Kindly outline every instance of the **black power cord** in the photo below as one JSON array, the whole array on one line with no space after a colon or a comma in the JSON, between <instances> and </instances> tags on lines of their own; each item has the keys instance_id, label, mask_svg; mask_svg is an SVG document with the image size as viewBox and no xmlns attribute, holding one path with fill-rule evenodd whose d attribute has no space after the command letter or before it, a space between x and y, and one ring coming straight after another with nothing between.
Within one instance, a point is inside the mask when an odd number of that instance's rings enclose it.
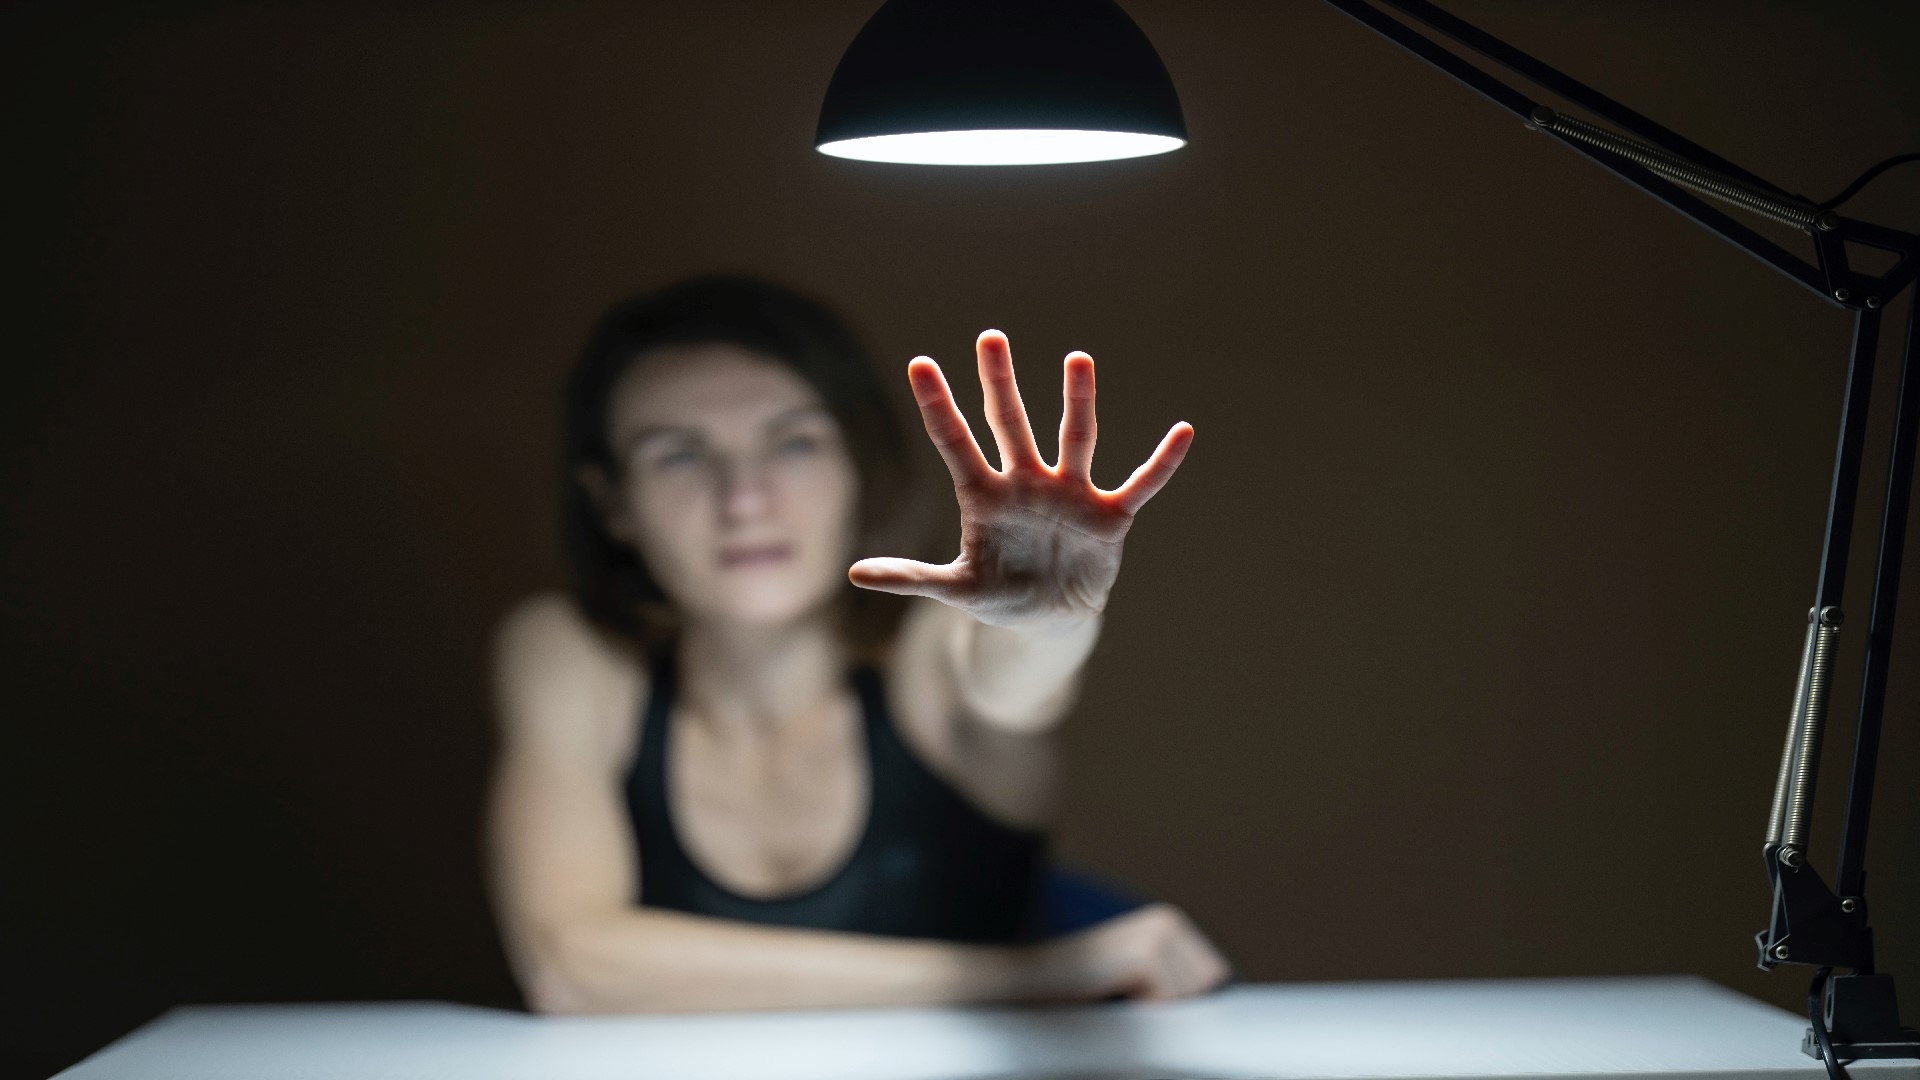
<instances>
[{"instance_id":1,"label":"black power cord","mask_svg":"<svg viewBox=\"0 0 1920 1080\"><path fill-rule=\"evenodd\" d=\"M1842 191L1828 200L1816 204L1819 209L1833 209L1855 196L1869 183L1887 170L1899 165L1920 160L1920 152L1897 155L1875 164L1858 177Z\"/></svg>"},{"instance_id":2,"label":"black power cord","mask_svg":"<svg viewBox=\"0 0 1920 1080\"><path fill-rule=\"evenodd\" d=\"M1820 968L1813 978L1809 991L1808 1013L1814 1037L1817 1041L1830 1080L1851 1080L1835 1055L1830 1034L1825 1025L1822 992L1833 969L1829 966Z\"/></svg>"}]
</instances>

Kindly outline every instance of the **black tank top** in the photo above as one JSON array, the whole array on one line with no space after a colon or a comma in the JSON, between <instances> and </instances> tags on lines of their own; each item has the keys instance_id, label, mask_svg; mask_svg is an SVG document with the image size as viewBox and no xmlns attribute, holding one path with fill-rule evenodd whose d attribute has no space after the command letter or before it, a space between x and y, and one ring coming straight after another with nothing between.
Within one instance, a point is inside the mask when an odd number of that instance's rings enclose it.
<instances>
[{"instance_id":1,"label":"black tank top","mask_svg":"<svg viewBox=\"0 0 1920 1080\"><path fill-rule=\"evenodd\" d=\"M671 651L653 658L651 696L645 707L640 745L624 787L641 863L640 904L764 924L976 943L1027 941L1040 934L1046 858L1044 834L995 822L927 768L902 741L888 715L881 680L870 667L854 671L870 774L870 803L863 832L845 863L823 883L798 893L766 899L743 896L712 880L694 864L680 841L667 795L666 772L677 670Z\"/></svg>"}]
</instances>

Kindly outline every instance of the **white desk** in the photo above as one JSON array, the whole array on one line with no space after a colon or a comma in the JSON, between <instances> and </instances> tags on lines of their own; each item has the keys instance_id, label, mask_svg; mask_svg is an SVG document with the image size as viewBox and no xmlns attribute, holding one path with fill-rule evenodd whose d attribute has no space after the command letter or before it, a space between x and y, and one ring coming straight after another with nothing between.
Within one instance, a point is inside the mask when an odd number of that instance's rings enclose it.
<instances>
[{"instance_id":1,"label":"white desk","mask_svg":"<svg viewBox=\"0 0 1920 1080\"><path fill-rule=\"evenodd\" d=\"M63 1080L267 1080L602 1080L945 1080L1026 1077L1048 1080L1137 1080L1150 1077L1684 1077L1693 1080L1825 1080L1823 1067L1797 1050L1806 1020L1695 978L1663 978L1372 983L1242 986L1196 1002L1041 1009L902 1009L677 1017L539 1017L435 1002L178 1008L60 1075ZM1920 1080L1920 1062L1857 1062L1848 1070L1864 1080Z\"/></svg>"}]
</instances>

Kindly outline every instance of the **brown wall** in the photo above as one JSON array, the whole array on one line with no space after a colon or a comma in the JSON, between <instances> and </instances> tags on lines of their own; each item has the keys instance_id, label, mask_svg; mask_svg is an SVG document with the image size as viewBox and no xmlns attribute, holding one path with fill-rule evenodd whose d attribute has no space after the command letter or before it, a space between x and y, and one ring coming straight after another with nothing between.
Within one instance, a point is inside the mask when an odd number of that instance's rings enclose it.
<instances>
[{"instance_id":1,"label":"brown wall","mask_svg":"<svg viewBox=\"0 0 1920 1080\"><path fill-rule=\"evenodd\" d=\"M1007 329L1045 427L1059 355L1085 347L1102 363L1102 480L1116 482L1173 419L1198 425L1193 458L1135 532L1111 624L1072 730L1065 852L1187 906L1253 980L1693 972L1791 1006L1805 972L1757 973L1749 940L1768 910L1758 850L1804 609L1811 596L1849 319L1317 3L1128 0L1180 87L1194 144L1163 159L1045 170L926 171L826 160L808 147L820 91L874 1L625 3L17 8L6 16L11 246L26 270L0 386L0 641L24 867L13 867L12 984L29 988L23 1069L51 1070L179 1001L368 997L512 998L478 891L473 821L489 744L481 680L489 624L513 598L559 580L552 534L556 385L591 318L614 297L702 269L743 268L799 284L844 307L890 365L923 351L962 365L978 329ZM1824 197L1873 160L1920 145L1920 12L1911 5L1456 2L1459 13L1786 186ZM1920 1011L1920 628L1898 648L1871 864L1883 953ZM1833 850L1856 660L1842 671L1818 842L1824 867ZM1851 208L1914 230L1918 169L1889 175Z\"/></svg>"}]
</instances>

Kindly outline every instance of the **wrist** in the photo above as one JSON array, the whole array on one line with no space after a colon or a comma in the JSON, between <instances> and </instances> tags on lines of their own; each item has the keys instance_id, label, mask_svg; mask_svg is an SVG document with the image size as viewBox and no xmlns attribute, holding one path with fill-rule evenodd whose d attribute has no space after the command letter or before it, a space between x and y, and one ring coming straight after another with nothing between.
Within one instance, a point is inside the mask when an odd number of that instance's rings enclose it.
<instances>
[{"instance_id":1,"label":"wrist","mask_svg":"<svg viewBox=\"0 0 1920 1080\"><path fill-rule=\"evenodd\" d=\"M1096 616L1065 622L1037 623L1014 627L985 624L969 618L957 619L946 645L948 660L960 701L966 712L998 728L1035 733L1055 723L1072 703L1078 676L1099 638L1100 618Z\"/></svg>"},{"instance_id":2,"label":"wrist","mask_svg":"<svg viewBox=\"0 0 1920 1080\"><path fill-rule=\"evenodd\" d=\"M1063 974L1064 968L1058 961L1060 946L1058 942L1039 942L1031 944L985 947L990 956L986 959L994 985L993 1000L1020 1003L1056 1002L1071 999L1074 995Z\"/></svg>"},{"instance_id":3,"label":"wrist","mask_svg":"<svg viewBox=\"0 0 1920 1080\"><path fill-rule=\"evenodd\" d=\"M1093 633L1099 629L1103 619L1102 612L1095 611L1039 617L1031 621L1007 627L1010 631L1034 640L1055 640Z\"/></svg>"},{"instance_id":4,"label":"wrist","mask_svg":"<svg viewBox=\"0 0 1920 1080\"><path fill-rule=\"evenodd\" d=\"M1036 980L1034 976L1034 948L1020 945L962 945L962 973L958 997L965 1001L985 1003L1023 1002L1035 1000Z\"/></svg>"}]
</instances>

